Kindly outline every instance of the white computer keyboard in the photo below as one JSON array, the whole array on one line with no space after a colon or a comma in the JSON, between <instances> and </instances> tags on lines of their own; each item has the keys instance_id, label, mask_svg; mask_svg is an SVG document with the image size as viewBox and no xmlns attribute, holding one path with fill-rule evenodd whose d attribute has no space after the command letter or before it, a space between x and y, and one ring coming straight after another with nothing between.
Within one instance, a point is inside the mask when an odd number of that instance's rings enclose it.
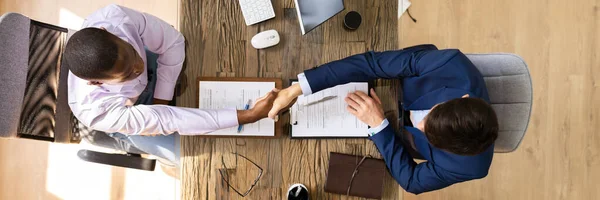
<instances>
[{"instance_id":1,"label":"white computer keyboard","mask_svg":"<svg viewBox=\"0 0 600 200\"><path fill-rule=\"evenodd\" d=\"M248 26L260 22L270 19L275 17L275 13L272 5L271 0L239 0L239 2L245 21Z\"/></svg>"}]
</instances>

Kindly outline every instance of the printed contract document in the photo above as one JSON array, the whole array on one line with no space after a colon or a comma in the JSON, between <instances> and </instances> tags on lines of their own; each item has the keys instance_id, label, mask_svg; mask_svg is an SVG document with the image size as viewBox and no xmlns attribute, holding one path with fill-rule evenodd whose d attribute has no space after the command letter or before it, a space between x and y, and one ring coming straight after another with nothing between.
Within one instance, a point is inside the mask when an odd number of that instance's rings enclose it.
<instances>
[{"instance_id":1,"label":"printed contract document","mask_svg":"<svg viewBox=\"0 0 600 200\"><path fill-rule=\"evenodd\" d=\"M250 99L250 108L252 108L256 100L262 97L275 88L275 82L244 82L222 81L199 81L199 109L206 109L236 108L239 110L243 110ZM244 124L241 133L237 132L238 127L234 127L220 130L209 133L208 135L235 136L275 136L275 122L271 119L266 118L252 124Z\"/></svg>"},{"instance_id":2,"label":"printed contract document","mask_svg":"<svg viewBox=\"0 0 600 200\"><path fill-rule=\"evenodd\" d=\"M291 107L290 114L291 133L292 137L368 137L367 129L369 127L346 110L347 103L344 100L348 93L358 91L362 91L368 94L368 83L360 83L350 83L331 88L306 96L302 96L298 97L297 102Z\"/></svg>"}]
</instances>

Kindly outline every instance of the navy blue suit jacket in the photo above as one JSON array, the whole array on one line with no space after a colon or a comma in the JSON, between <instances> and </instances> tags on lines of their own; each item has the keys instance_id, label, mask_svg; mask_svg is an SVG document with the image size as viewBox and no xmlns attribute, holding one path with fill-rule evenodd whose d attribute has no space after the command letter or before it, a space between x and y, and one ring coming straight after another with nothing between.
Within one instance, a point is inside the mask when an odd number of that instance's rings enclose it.
<instances>
[{"instance_id":1,"label":"navy blue suit jacket","mask_svg":"<svg viewBox=\"0 0 600 200\"><path fill-rule=\"evenodd\" d=\"M460 98L466 94L489 101L488 93L482 75L468 58L457 49L439 50L433 45L421 45L396 51L378 52L368 52L325 64L317 68L305 71L305 75L312 91L315 92L341 84L366 81L380 78L387 79L403 79L403 101L405 110L425 110L430 109L435 105L456 98ZM417 151L428 161L417 165L402 144L400 139L390 125L380 132L371 137L384 159L391 174L406 191L417 194L446 187L455 183L481 178L487 175L493 156L493 145L483 153L473 156L464 156L451 153L437 148L431 145L425 135L418 129L411 127L405 127L413 136Z\"/></svg>"}]
</instances>

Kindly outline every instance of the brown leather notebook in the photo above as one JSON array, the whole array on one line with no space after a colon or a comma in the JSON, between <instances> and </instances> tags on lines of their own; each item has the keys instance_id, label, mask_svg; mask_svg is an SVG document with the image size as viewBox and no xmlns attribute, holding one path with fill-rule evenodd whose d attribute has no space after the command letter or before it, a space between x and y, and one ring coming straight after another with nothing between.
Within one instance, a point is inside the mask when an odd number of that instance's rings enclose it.
<instances>
[{"instance_id":1,"label":"brown leather notebook","mask_svg":"<svg viewBox=\"0 0 600 200\"><path fill-rule=\"evenodd\" d=\"M381 199L383 192L383 182L386 171L386 167L384 161L380 159L331 152L327 177L325 188L325 192L376 199Z\"/></svg>"}]
</instances>

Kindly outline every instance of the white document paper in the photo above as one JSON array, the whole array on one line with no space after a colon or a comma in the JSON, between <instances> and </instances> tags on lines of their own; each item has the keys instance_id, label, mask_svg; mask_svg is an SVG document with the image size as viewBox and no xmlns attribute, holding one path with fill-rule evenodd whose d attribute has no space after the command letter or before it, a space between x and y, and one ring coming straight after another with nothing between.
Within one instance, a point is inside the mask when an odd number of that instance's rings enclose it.
<instances>
[{"instance_id":1,"label":"white document paper","mask_svg":"<svg viewBox=\"0 0 600 200\"><path fill-rule=\"evenodd\" d=\"M401 17L403 13L405 13L408 8L409 8L411 4L410 0L399 0L399 5L398 18L400 18Z\"/></svg>"},{"instance_id":2,"label":"white document paper","mask_svg":"<svg viewBox=\"0 0 600 200\"><path fill-rule=\"evenodd\" d=\"M368 137L367 129L369 127L346 110L347 103L344 100L348 93L358 91L362 91L368 94L368 83L349 83L331 88L306 96L299 96L296 103L292 106L290 111L291 117L290 122L292 125L292 137Z\"/></svg>"},{"instance_id":3,"label":"white document paper","mask_svg":"<svg viewBox=\"0 0 600 200\"><path fill-rule=\"evenodd\" d=\"M270 92L275 86L275 82L242 82L220 81L199 81L199 109L211 109L236 108L239 110L243 110L250 99L252 107L256 100ZM255 123L243 125L243 129L239 134L237 131L238 127L234 127L215 131L208 134L209 135L238 136L275 136L275 122L271 119L266 118Z\"/></svg>"}]
</instances>

